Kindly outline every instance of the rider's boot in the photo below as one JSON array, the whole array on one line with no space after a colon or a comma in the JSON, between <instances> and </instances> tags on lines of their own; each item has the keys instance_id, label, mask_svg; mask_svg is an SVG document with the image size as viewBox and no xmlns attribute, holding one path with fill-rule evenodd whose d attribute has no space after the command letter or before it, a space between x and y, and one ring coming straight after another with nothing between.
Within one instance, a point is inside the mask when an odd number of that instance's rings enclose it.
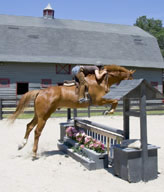
<instances>
[{"instance_id":1,"label":"rider's boot","mask_svg":"<svg viewBox=\"0 0 164 192\"><path fill-rule=\"evenodd\" d=\"M84 103L89 102L89 100L86 94L86 90L88 90L88 84L85 79L84 73L81 71L77 74L77 78L78 78L80 83L79 92L79 103Z\"/></svg>"}]
</instances>

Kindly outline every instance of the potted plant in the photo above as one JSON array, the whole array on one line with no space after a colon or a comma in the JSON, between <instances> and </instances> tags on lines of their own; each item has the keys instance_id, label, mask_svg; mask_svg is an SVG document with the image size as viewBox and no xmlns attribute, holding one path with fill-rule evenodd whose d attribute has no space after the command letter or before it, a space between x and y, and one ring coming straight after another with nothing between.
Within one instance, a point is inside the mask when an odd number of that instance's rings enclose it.
<instances>
[{"instance_id":1,"label":"potted plant","mask_svg":"<svg viewBox=\"0 0 164 192\"><path fill-rule=\"evenodd\" d=\"M80 158L85 158L89 159L90 162L94 162L95 166L94 165L94 169L105 168L109 167L108 166L108 156L104 145L102 142L95 139L90 136L86 135L84 131L79 131L74 127L69 127L67 128L66 129L66 135L64 138L64 145L65 145L70 149L72 149L72 152L77 154L82 157Z\"/></svg>"}]
</instances>

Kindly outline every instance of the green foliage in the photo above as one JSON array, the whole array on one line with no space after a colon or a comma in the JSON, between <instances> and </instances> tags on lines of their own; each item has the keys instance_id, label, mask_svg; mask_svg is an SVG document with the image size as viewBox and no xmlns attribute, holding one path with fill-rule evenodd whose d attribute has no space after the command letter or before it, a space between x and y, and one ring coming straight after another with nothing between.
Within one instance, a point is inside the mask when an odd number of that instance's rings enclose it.
<instances>
[{"instance_id":1,"label":"green foliage","mask_svg":"<svg viewBox=\"0 0 164 192\"><path fill-rule=\"evenodd\" d=\"M153 18L149 19L145 16L142 16L137 19L135 24L134 25L139 27L148 32L152 34L156 34L158 32L162 29L162 21L160 20L156 20Z\"/></svg>"},{"instance_id":2,"label":"green foliage","mask_svg":"<svg viewBox=\"0 0 164 192\"><path fill-rule=\"evenodd\" d=\"M162 21L160 20L156 20L153 18L149 19L145 16L140 16L142 17L137 18L136 23L133 25L137 26L151 34L155 37L156 37L157 40L163 56L164 58L164 28L162 26Z\"/></svg>"},{"instance_id":3,"label":"green foliage","mask_svg":"<svg viewBox=\"0 0 164 192\"><path fill-rule=\"evenodd\" d=\"M164 50L164 28L163 28L158 32L156 33L156 37L158 41L160 48Z\"/></svg>"}]
</instances>

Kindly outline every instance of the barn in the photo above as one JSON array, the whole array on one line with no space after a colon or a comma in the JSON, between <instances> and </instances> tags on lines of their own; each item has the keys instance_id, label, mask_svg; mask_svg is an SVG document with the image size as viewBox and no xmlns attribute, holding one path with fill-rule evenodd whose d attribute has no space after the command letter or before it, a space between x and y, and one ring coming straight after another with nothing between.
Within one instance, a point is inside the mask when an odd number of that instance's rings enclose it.
<instances>
[{"instance_id":1,"label":"barn","mask_svg":"<svg viewBox=\"0 0 164 192\"><path fill-rule=\"evenodd\" d=\"M48 87L52 85L61 84L64 80L68 80L72 79L71 73L71 69L75 64L88 65L95 65L99 63L106 65L115 64L126 67L130 69L137 69L134 78L143 78L145 79L162 92L164 83L162 78L164 65L163 59L159 48L155 38L141 29L135 26L122 25L105 23L92 22L75 20L70 20L58 19L54 17L54 11L49 4L43 11L43 17L18 16L10 15L0 15L0 97L10 96L13 97L18 97L20 96L29 90Z\"/></svg>"}]
</instances>

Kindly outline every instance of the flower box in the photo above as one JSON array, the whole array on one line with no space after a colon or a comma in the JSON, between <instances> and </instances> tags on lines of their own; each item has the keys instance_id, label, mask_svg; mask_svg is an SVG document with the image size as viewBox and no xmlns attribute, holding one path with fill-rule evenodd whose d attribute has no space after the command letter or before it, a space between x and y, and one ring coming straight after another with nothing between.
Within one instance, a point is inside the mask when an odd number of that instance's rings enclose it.
<instances>
[{"instance_id":1,"label":"flower box","mask_svg":"<svg viewBox=\"0 0 164 192\"><path fill-rule=\"evenodd\" d=\"M82 164L89 170L94 170L98 169L107 168L108 166L108 157L107 153L97 153L96 151L83 147L85 148L81 148L82 153L81 154L77 153L72 149L75 148L76 148L81 145L76 141L70 138L66 137L64 137L64 142L58 141L58 148L69 155L73 158L78 161Z\"/></svg>"}]
</instances>

